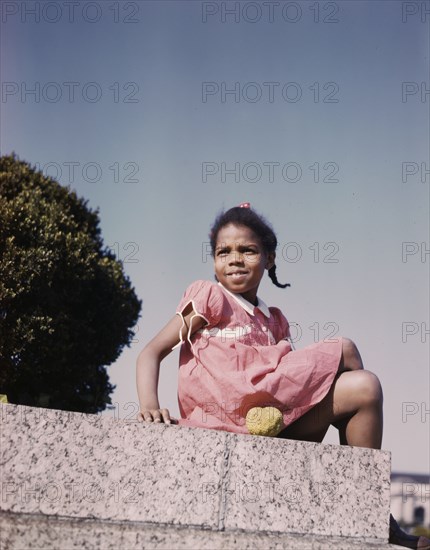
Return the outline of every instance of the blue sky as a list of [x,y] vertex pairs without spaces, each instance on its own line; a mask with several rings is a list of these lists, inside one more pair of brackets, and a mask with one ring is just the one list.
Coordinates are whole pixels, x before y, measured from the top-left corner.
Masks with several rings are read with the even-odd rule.
[[[137,398],[135,387],[135,360],[141,348],[172,316],[186,286],[197,278],[213,279],[210,257],[206,255],[209,228],[218,211],[247,200],[270,220],[278,235],[278,279],[292,283],[289,290],[276,289],[268,280],[261,283],[260,294],[267,303],[280,307],[297,328],[297,347],[306,346],[335,332],[356,341],[366,366],[380,377],[385,393],[385,431],[383,448],[392,451],[393,470],[425,472],[429,469],[429,295],[429,129],[429,16],[424,12],[430,3],[389,1],[285,2],[266,3],[177,1],[79,2],[72,13],[65,2],[6,2],[2,3],[1,74],[1,152],[12,152],[69,185],[99,210],[105,243],[115,248],[143,303],[134,343],[108,370],[117,388],[113,396],[116,418],[132,417]],[[161,364],[160,402],[178,416],[176,397],[177,350]],[[334,430],[327,441],[336,442]]]

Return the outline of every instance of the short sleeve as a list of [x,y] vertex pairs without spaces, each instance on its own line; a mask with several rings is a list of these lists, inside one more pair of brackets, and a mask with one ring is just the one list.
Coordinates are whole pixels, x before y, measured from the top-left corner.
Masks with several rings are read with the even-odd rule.
[[218,324],[222,315],[224,296],[219,286],[215,283],[203,280],[199,280],[192,283],[186,290],[175,312],[182,317],[183,312],[187,305],[191,303],[196,314],[204,319],[209,326],[214,326]]

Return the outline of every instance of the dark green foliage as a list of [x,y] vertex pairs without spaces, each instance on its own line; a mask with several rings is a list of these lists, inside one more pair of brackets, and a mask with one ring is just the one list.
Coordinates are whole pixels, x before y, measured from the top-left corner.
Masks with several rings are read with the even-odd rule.
[[13,155],[0,157],[0,394],[7,394],[9,401],[14,403],[93,413],[101,411],[111,402],[109,397],[114,388],[110,383],[105,367],[116,360],[124,346],[128,346],[133,335],[132,329],[138,318],[141,305],[120,263],[109,249],[103,246],[99,225],[98,211],[90,211],[85,200]]

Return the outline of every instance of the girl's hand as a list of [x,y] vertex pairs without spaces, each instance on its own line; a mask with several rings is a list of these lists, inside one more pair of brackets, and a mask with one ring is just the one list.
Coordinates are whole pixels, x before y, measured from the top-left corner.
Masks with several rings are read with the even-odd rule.
[[177,419],[171,418],[168,409],[162,409],[151,409],[153,410],[145,409],[138,413],[137,418],[138,422],[152,422],[157,423],[176,424],[178,423]]

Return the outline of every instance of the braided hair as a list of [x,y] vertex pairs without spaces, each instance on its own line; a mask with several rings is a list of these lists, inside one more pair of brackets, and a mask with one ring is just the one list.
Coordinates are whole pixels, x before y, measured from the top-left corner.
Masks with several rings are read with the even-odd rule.
[[[219,231],[224,227],[231,224],[237,226],[245,226],[252,230],[259,239],[266,253],[275,253],[277,246],[277,238],[272,228],[266,220],[260,215],[250,208],[249,203],[243,203],[243,205],[231,208],[225,212],[221,212],[216,218],[209,235],[210,239],[211,251],[213,258],[215,255],[215,249]],[[274,264],[267,272],[274,285],[280,288],[285,288],[290,286],[290,284],[283,284],[279,283],[276,273],[276,265]]]

